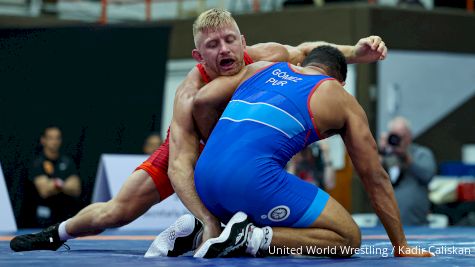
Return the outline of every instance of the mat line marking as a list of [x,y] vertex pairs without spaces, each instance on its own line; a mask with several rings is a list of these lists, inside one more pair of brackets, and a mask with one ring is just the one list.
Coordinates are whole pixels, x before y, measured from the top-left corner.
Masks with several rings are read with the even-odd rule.
[[[102,236],[96,236],[80,237],[76,239],[79,240],[135,240],[143,240],[147,241],[150,240],[154,240],[156,236],[148,235],[106,235]],[[472,236],[464,235],[406,235],[406,239],[443,239],[464,238],[472,238]],[[362,238],[364,240],[388,240],[389,238],[385,235],[363,235]],[[0,241],[9,241],[15,236],[0,236]]]

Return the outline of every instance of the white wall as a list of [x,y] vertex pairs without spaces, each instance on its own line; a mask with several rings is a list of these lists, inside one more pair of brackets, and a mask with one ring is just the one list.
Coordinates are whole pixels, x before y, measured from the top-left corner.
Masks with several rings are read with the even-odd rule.
[[17,228],[9,196],[8,190],[7,190],[5,181],[2,169],[0,163],[0,212],[1,216],[0,223],[0,231],[4,232],[6,231],[10,231],[12,232],[17,230]]
[[[469,98],[475,94],[475,54],[465,54],[433,52],[400,51],[392,50],[385,61],[379,62],[377,67],[378,77],[378,108],[377,121],[378,137],[381,132],[386,130],[388,121],[395,116],[400,115],[406,117],[411,121],[414,137],[416,137],[452,111]],[[473,123],[474,118],[467,118],[467,123]]]

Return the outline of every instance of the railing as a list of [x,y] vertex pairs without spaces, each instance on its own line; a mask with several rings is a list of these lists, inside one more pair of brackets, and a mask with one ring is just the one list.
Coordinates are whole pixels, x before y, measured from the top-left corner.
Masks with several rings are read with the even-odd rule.
[[[57,0],[57,4],[47,3],[42,3],[42,0],[0,0],[0,14],[30,16],[37,16],[41,13],[40,9],[45,10],[45,4],[57,10],[58,18],[93,21],[96,21],[102,24],[106,24],[115,21],[128,20],[135,20],[150,21],[158,19],[172,19],[178,17],[194,16],[212,6],[226,7],[233,11],[239,5],[244,7],[245,12],[262,12],[279,9],[285,0],[91,0]],[[475,0],[466,0],[466,8],[467,12],[474,13]],[[382,1],[374,0],[361,0],[373,5],[378,5]],[[314,0],[315,6],[320,6],[324,4],[326,0]],[[197,6],[192,11],[185,9],[190,6]],[[174,13],[171,15],[166,12]]]
[[[172,2],[176,2],[179,10],[183,10],[183,1],[192,1],[197,2],[200,10],[204,12],[207,0],[144,0],[145,6],[145,21],[152,21],[152,4],[157,3]],[[108,21],[107,11],[109,3],[117,3],[124,2],[126,3],[131,1],[123,0],[101,0],[101,16],[99,20],[100,24],[106,24]],[[259,12],[261,9],[261,0],[252,0],[252,12]],[[218,5],[224,7],[224,0],[218,0]],[[234,2],[238,2],[238,0],[234,0]],[[269,0],[274,1],[276,0]]]

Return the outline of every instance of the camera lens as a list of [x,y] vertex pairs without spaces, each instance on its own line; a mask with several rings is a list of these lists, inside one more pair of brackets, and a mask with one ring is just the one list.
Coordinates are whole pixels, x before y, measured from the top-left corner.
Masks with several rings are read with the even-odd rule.
[[395,147],[399,146],[401,141],[401,137],[395,134],[390,134],[388,137],[388,144],[392,145],[390,146],[395,146]]

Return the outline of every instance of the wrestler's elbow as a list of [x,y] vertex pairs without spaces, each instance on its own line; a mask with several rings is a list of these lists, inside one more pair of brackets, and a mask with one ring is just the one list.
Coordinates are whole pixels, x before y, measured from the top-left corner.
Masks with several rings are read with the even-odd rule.
[[385,207],[383,204],[390,200],[387,197],[393,194],[393,188],[391,183],[389,177],[384,170],[376,173],[372,176],[368,177],[367,181],[362,182],[365,184],[365,188],[369,196],[373,201],[373,207],[377,213],[384,212]]
[[167,173],[169,177],[172,182],[179,182],[182,180],[186,179],[186,178],[191,171],[192,173],[193,167],[192,163],[187,160],[180,159],[184,157],[182,156],[176,159],[170,159],[170,160]]
[[193,116],[196,118],[201,118],[205,113],[206,115],[206,111],[210,109],[211,103],[207,98],[204,97],[200,97],[199,95],[194,99],[193,104]]
[[176,178],[179,171],[179,164],[176,162],[177,160],[170,159],[169,166],[167,172],[168,177],[169,177],[172,182],[173,184],[173,182]]
[[173,189],[175,189],[173,190],[179,194],[180,194],[182,186],[181,188],[181,185],[183,183],[180,183],[179,174],[177,174],[177,170],[169,167],[168,172],[168,176]]

